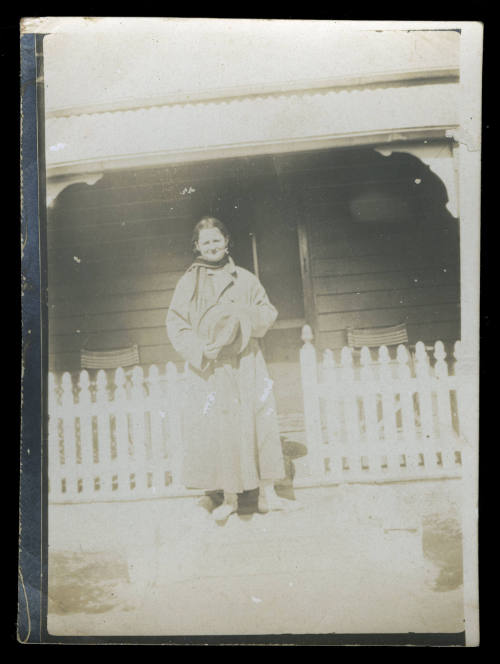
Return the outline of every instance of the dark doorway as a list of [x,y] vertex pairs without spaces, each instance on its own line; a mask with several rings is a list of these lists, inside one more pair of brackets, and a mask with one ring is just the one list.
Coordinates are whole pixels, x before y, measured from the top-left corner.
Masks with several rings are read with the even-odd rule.
[[281,417],[302,411],[302,396],[300,386],[299,356],[301,344],[301,329],[305,322],[305,306],[299,245],[297,198],[277,171],[275,159],[271,155],[252,158],[241,159],[234,163],[233,172],[220,179],[206,196],[205,201],[210,202],[205,210],[221,219],[227,226],[231,234],[233,243],[231,252],[236,264],[257,274],[271,301],[278,311],[278,319],[261,343],[271,376],[274,381],[278,410]]
[[271,181],[269,185],[259,191],[253,206],[253,224],[255,236],[254,245],[258,264],[257,269],[259,277],[267,291],[270,298],[280,312],[278,320],[283,329],[304,318],[304,302],[300,266],[297,225],[295,217],[290,214],[288,198],[281,192],[276,181]]
[[270,362],[297,362],[300,345],[300,329],[305,322],[304,305],[304,293],[301,274],[297,222],[293,198],[283,186],[270,156],[239,161],[237,175],[219,183],[217,195],[212,195],[209,212],[220,218],[229,228],[233,243],[231,252],[236,264],[253,272],[258,276],[278,314],[278,320],[263,342],[266,359]]

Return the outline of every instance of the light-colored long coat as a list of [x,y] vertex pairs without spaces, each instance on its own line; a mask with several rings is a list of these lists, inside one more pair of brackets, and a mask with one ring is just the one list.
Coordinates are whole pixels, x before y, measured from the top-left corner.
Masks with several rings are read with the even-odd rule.
[[[167,334],[176,351],[186,360],[183,414],[183,484],[187,487],[236,493],[257,488],[260,480],[275,480],[283,478],[285,474],[275,403],[272,386],[258,340],[265,335],[277,317],[277,312],[270,302],[261,283],[255,275],[230,261],[224,268],[216,270],[207,269],[206,280],[211,280],[208,299],[203,297],[204,304],[200,308],[199,299],[193,298],[196,276],[195,269],[188,270],[178,282],[167,315]],[[250,318],[252,329],[250,342],[241,355],[209,361],[202,355],[205,344],[196,334],[197,322],[208,306],[220,302],[238,304]]]

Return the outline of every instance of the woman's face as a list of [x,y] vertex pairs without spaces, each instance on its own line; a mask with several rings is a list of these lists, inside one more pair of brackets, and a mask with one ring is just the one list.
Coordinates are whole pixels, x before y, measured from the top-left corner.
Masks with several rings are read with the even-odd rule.
[[223,258],[226,252],[227,244],[227,240],[218,228],[210,228],[200,230],[196,247],[203,259],[213,262],[217,262]]

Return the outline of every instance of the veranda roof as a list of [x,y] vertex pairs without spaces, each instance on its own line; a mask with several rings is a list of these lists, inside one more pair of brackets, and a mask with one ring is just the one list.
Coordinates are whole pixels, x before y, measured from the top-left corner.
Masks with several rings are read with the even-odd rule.
[[454,30],[368,30],[329,21],[237,21],[184,19],[156,20],[98,19],[95,23],[53,33],[44,38],[46,134],[46,156],[48,176],[216,157],[319,147],[387,139],[402,132],[403,137],[438,136],[457,125],[459,35]]

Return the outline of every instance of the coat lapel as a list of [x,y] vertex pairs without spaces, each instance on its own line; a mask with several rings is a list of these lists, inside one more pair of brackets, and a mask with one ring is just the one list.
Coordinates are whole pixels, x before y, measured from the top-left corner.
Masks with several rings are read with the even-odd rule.
[[218,303],[222,295],[230,285],[231,286],[234,282],[236,274],[236,268],[234,263],[231,258],[226,266],[221,270],[219,270],[217,275],[213,274],[216,280],[216,286],[214,294],[216,303],[217,301]]

